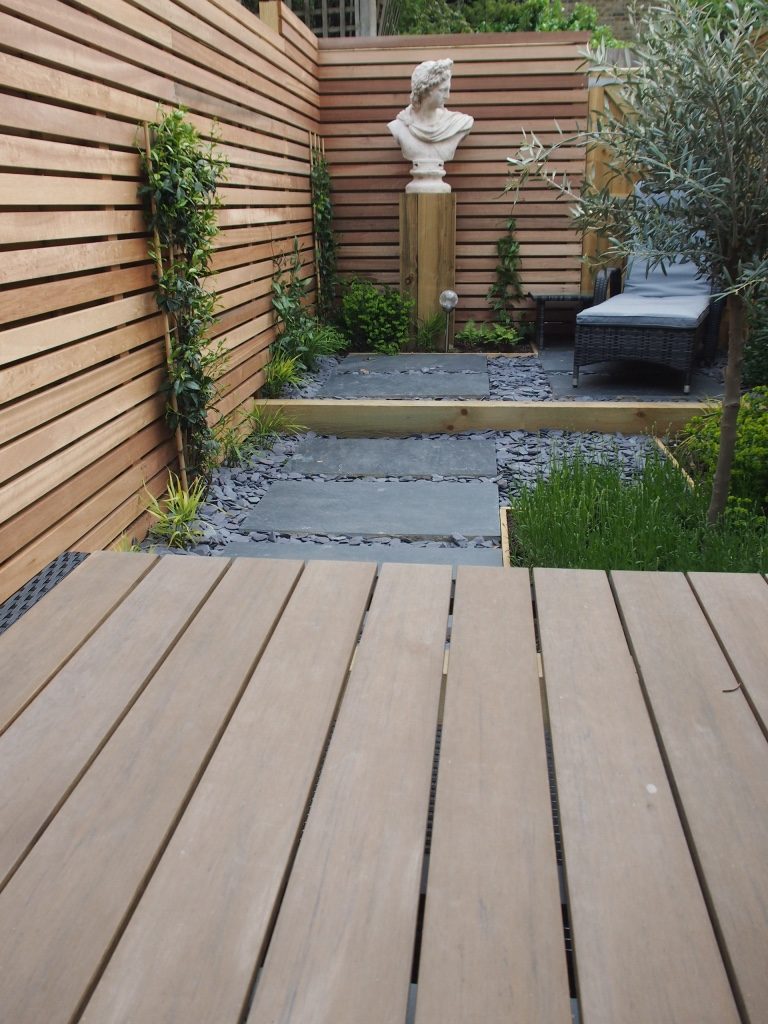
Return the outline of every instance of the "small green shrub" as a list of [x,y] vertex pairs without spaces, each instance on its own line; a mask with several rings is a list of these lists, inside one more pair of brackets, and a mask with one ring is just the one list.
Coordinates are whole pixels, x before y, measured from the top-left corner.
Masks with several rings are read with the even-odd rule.
[[[755,388],[743,396],[737,419],[737,435],[731,479],[729,506],[734,509],[741,507],[763,514],[768,513],[768,386]],[[684,429],[676,453],[687,470],[697,481],[711,485],[719,452],[721,408],[719,404],[708,409],[702,414],[691,419]]]
[[266,408],[265,406],[254,404],[244,417],[249,431],[248,435],[255,448],[271,449],[281,435],[295,436],[305,431],[307,428],[295,422],[281,409]]
[[455,339],[462,347],[473,348],[481,348],[491,351],[499,351],[517,347],[521,343],[522,338],[517,328],[513,324],[491,323],[476,324],[473,320],[468,320],[461,331],[456,333]]
[[743,509],[730,509],[714,527],[707,524],[707,488],[691,488],[674,464],[652,453],[642,471],[626,482],[622,466],[614,459],[592,464],[583,456],[553,460],[547,479],[541,478],[512,503],[510,518],[512,564],[569,568],[650,570],[655,571],[732,571],[765,572],[768,568],[768,521]]
[[266,398],[276,398],[280,396],[286,386],[298,384],[301,380],[301,366],[297,356],[288,356],[274,351],[265,369],[265,379],[262,391]]
[[205,492],[205,481],[199,476],[187,491],[182,488],[178,478],[170,473],[166,497],[158,499],[148,491],[149,499],[146,509],[155,521],[149,531],[150,537],[162,541],[170,548],[184,548],[195,542],[202,536],[202,532],[193,525]]
[[763,295],[759,300],[748,307],[748,335],[745,348],[743,368],[743,382],[746,387],[753,388],[763,385],[768,385],[768,296]]
[[406,344],[409,334],[411,313],[413,304],[410,298],[389,287],[378,287],[368,280],[353,280],[346,286],[342,300],[342,313],[343,323],[353,347],[369,349],[386,354],[396,354]]

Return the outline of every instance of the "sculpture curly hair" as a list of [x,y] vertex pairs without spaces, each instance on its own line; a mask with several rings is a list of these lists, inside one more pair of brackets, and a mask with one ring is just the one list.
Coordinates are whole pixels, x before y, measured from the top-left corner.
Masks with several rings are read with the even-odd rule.
[[414,110],[419,110],[423,97],[429,93],[435,87],[443,83],[446,79],[450,80],[453,63],[453,59],[447,58],[439,60],[427,60],[418,65],[414,70],[411,77],[411,91],[410,102]]

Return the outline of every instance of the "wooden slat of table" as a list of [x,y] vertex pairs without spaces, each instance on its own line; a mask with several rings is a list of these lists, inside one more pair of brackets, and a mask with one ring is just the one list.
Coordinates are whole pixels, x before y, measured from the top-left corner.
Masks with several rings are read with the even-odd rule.
[[[97,974],[177,817],[208,758],[300,571],[301,563],[242,561],[232,568],[208,600],[0,897],[0,961],[3,965],[0,1004],[13,1024],[69,1022]],[[208,585],[211,562],[221,571],[228,563],[214,559],[163,559],[190,565],[183,584],[192,591],[196,574]]]
[[694,1021],[698,1024],[737,1024],[738,1014],[663,765],[607,579],[603,572],[535,569],[534,578],[557,781],[579,994],[585,1021],[595,1024],[626,1022]]
[[768,730],[768,586],[764,577],[760,575],[694,572],[688,577],[714,632],[724,649],[765,731]]
[[317,790],[248,1020],[252,1024],[281,1021],[369,1024],[405,1020],[443,663],[451,574],[450,566],[383,565]]
[[0,880],[5,879],[92,760],[125,711],[144,686],[228,564],[224,560],[169,557],[161,560],[70,660],[0,738],[0,860]]
[[458,571],[424,927],[419,971],[416,1024],[500,1024],[512,1021],[535,1021],[539,1024],[570,1024],[571,1014],[529,579],[527,570],[500,570],[461,567]]
[[156,560],[152,555],[138,554],[134,559],[115,562],[108,556],[96,552],[79,566],[0,637],[0,733],[111,612]]
[[[768,745],[743,693],[737,689],[735,679],[684,576],[676,574],[618,572],[613,574],[615,591],[683,811],[688,830],[730,964],[731,974],[745,1011],[745,1019],[755,1024],[768,1021],[768,957],[766,953],[766,927],[768,916]],[[768,616],[758,625],[763,634],[768,630]],[[748,643],[747,635],[740,635],[739,642]]]
[[99,1024],[126,1020],[234,1024],[239,1020],[271,920],[359,630],[374,577],[374,564],[309,563],[205,774],[81,1021]]

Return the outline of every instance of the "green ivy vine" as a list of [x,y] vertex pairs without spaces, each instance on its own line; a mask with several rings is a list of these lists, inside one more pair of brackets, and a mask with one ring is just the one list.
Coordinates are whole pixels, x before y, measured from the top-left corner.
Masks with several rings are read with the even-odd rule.
[[330,317],[334,306],[337,281],[337,241],[333,231],[332,183],[327,161],[320,147],[313,147],[310,174],[315,244],[315,257],[318,274],[318,293],[317,300],[318,314],[321,319],[326,320]]
[[516,219],[510,215],[506,223],[506,233],[496,241],[497,259],[496,280],[487,293],[487,298],[491,307],[497,313],[499,324],[508,325],[512,322],[512,310],[515,304],[523,298],[523,291],[520,276],[520,247],[515,235],[517,227]]
[[204,284],[212,272],[213,239],[217,233],[216,210],[221,204],[216,188],[228,165],[213,145],[202,140],[194,126],[185,120],[186,110],[180,106],[150,125],[151,144],[149,153],[141,146],[142,164],[145,181],[139,188],[149,229],[154,233],[149,255],[163,270],[156,275],[156,302],[168,314],[170,335],[169,391],[175,400],[167,404],[167,421],[172,431],[181,428],[188,466],[193,475],[207,474],[215,460],[219,444],[208,422],[208,411],[213,408],[217,394],[215,372],[224,358],[221,345],[212,347],[208,336],[215,319],[217,295]]

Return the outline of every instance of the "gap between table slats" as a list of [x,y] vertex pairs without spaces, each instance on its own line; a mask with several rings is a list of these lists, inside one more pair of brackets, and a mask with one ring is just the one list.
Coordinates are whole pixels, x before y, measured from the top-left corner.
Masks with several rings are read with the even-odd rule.
[[[229,563],[221,560],[170,557],[160,560],[0,737],[0,825],[0,886],[6,881],[86,770],[181,636]],[[119,554],[111,558],[119,573]]]
[[495,1024],[515,1020],[552,1024],[570,1024],[571,1016],[532,609],[528,571],[460,567],[458,571],[434,820],[416,1006],[416,1024]]
[[[0,896],[0,960],[4,968],[0,992],[4,1014],[16,1024],[62,1024],[71,1020],[97,975],[220,736],[301,570],[301,562],[275,563],[274,568],[245,559],[224,576],[38,842]],[[196,576],[205,590],[229,564],[215,559],[167,558],[177,601],[197,591]],[[137,644],[141,639],[128,629],[134,620],[126,614],[122,626]],[[183,580],[175,575],[176,566],[185,566]]]
[[83,1024],[126,1020],[234,1024],[239,1020],[278,904],[325,742],[343,686],[374,577],[374,564],[309,562],[200,783],[82,1017]]
[[768,737],[768,586],[764,577],[756,574],[695,572],[688,575],[689,582],[732,669],[736,675],[764,733]]
[[737,1024],[739,1017],[642,694],[606,575],[596,571],[535,569],[534,576],[546,690],[553,743],[579,999],[585,1021],[596,1024],[638,1021],[686,1020],[702,1024]]
[[117,561],[100,552],[88,558],[31,609],[0,638],[0,734],[90,637],[156,562],[152,555],[137,554],[135,558]]
[[[768,745],[744,693],[739,689],[712,630],[685,578],[677,573],[614,572],[612,576],[614,590],[669,771],[704,890],[710,906],[726,962],[745,1021],[760,1024],[768,1020],[768,976],[766,954],[766,927],[768,906]],[[729,619],[741,610],[748,622],[747,606],[752,596],[748,577],[743,577],[741,589],[735,581],[722,580],[723,590],[735,600]],[[745,644],[749,638],[732,623],[732,639]],[[760,622],[759,612],[754,623],[764,635],[768,629],[768,615]],[[747,653],[741,661],[753,666],[757,663]],[[699,586],[711,596],[706,581],[699,580]],[[756,652],[764,641],[754,636]]]
[[450,566],[383,565],[320,779],[248,1018],[250,1024],[285,1019],[353,1024],[405,1020],[424,848],[424,836],[441,684],[451,581]]

